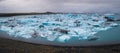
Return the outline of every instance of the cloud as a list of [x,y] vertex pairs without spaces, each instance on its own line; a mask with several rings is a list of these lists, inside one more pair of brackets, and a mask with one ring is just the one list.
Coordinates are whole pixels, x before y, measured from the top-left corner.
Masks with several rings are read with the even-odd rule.
[[119,8],[120,10],[120,8],[119,4],[120,0],[4,0],[4,1],[2,0],[2,2],[0,2],[0,11],[1,13],[5,12],[3,13],[8,12],[44,12],[48,11],[57,12],[79,12],[81,13],[84,12],[82,13],[87,12],[111,12],[116,13],[120,12]]
[[0,0],[0,2],[6,1],[4,0]]

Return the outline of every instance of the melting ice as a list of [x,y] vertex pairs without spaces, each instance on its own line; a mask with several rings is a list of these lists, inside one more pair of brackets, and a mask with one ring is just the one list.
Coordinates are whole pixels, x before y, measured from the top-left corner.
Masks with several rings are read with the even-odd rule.
[[[78,40],[84,40],[96,38],[98,37],[96,35],[94,35],[100,31],[104,31],[109,29],[113,27],[114,26],[118,25],[118,24],[108,20],[109,19],[109,15],[107,15],[108,17],[108,19],[105,18],[106,14],[101,15],[97,14],[48,14],[44,15],[32,15],[20,16],[16,16],[5,18],[0,18],[0,30],[7,32],[9,35],[10,36],[16,37],[31,38],[38,38],[36,37],[40,38],[41,37],[45,38],[49,41],[54,41],[56,40],[60,42],[64,42],[68,41],[74,37],[74,38],[78,38]],[[110,19],[112,17],[113,20],[114,16],[115,15],[110,15]]]

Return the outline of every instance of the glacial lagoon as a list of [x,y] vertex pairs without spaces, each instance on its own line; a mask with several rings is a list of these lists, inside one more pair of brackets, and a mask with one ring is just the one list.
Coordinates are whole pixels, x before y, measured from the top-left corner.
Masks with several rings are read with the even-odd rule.
[[[38,44],[52,45],[61,46],[88,46],[101,45],[118,44],[120,43],[120,21],[116,21],[120,18],[115,15],[117,14],[45,14],[41,15],[26,15],[18,16],[4,17],[0,17],[0,28],[1,32],[0,33],[0,37],[5,38],[17,40],[27,42]],[[108,18],[105,18],[106,17]],[[114,21],[111,21],[112,20]]]

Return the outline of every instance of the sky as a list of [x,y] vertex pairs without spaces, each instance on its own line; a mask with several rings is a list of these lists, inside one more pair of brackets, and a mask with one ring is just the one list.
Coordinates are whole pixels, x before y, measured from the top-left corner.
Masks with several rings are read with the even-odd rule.
[[120,11],[120,0],[0,0],[0,13],[14,13],[21,12],[19,13],[24,12],[22,13],[27,12],[48,12],[46,11],[53,12],[63,12],[67,13],[65,12],[72,13],[70,12],[75,13],[119,13]]

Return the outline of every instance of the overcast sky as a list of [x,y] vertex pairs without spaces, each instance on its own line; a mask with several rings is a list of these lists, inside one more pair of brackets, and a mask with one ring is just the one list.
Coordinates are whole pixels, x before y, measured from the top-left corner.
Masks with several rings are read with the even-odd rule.
[[22,12],[44,12],[48,11],[53,12],[72,12],[83,13],[90,12],[88,13],[96,12],[100,12],[105,13],[103,12],[114,13],[119,13],[120,11],[120,0],[0,0],[0,13],[7,13]]

